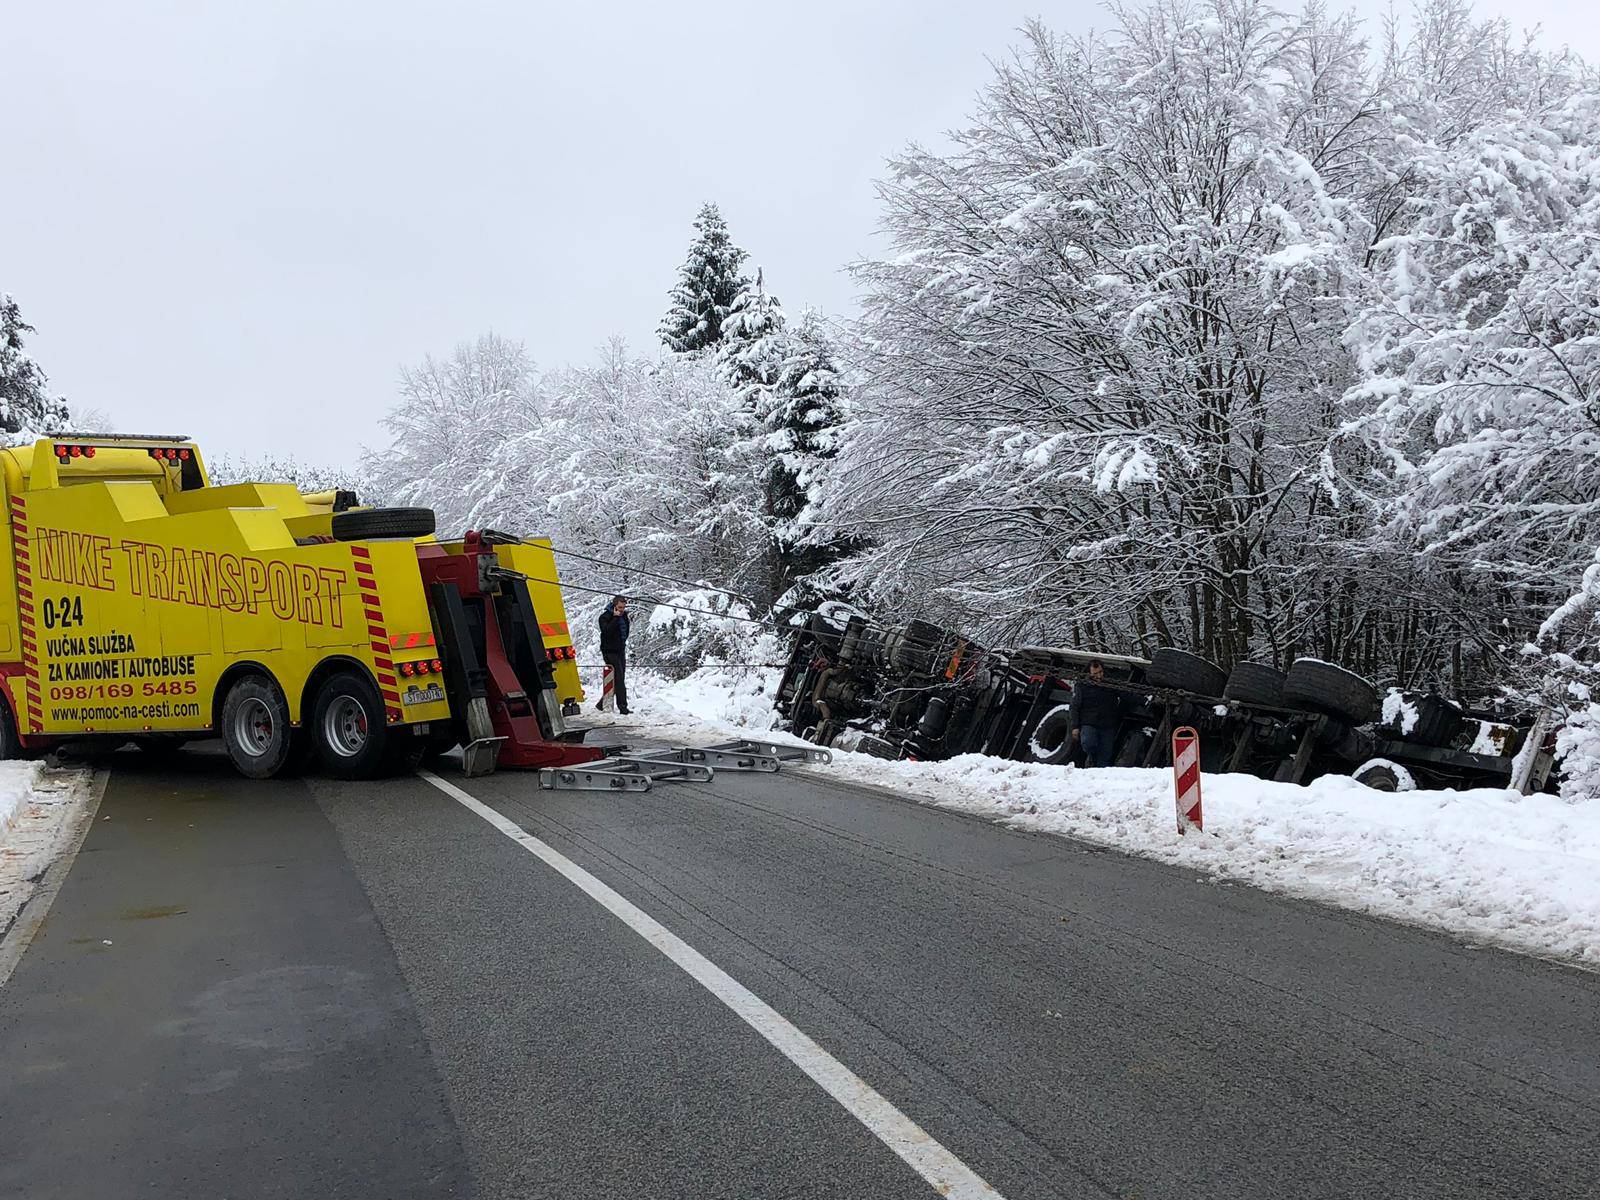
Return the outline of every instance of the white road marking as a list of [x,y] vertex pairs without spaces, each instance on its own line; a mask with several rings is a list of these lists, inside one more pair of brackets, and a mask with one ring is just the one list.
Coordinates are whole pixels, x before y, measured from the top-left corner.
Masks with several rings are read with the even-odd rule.
[[569,880],[691,976],[813,1080],[943,1196],[964,1200],[1003,1200],[1001,1194],[873,1088],[765,1002],[692,947],[603,882],[500,813],[433,773],[421,770],[418,775],[464,806]]

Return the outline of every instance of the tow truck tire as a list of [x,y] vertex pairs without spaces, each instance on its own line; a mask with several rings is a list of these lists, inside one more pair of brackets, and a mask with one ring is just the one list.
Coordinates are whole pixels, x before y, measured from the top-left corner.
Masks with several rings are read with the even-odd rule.
[[224,745],[237,770],[248,778],[259,779],[272,778],[283,769],[290,755],[292,735],[288,707],[281,691],[273,681],[260,675],[248,675],[236,681],[227,693],[222,709],[221,732]]
[[1214,663],[1198,655],[1170,647],[1159,647],[1152,655],[1150,663],[1145,672],[1145,681],[1154,687],[1178,689],[1207,697],[1221,697],[1227,681],[1227,674]]
[[369,680],[352,671],[338,671],[323,682],[313,703],[310,729],[316,755],[327,772],[338,778],[355,780],[376,778],[391,773],[400,765],[391,749],[393,739],[386,723],[387,716],[381,695]]
[[338,541],[352,541],[387,538],[415,538],[430,535],[435,532],[436,524],[434,511],[428,508],[414,507],[396,507],[347,511],[333,514],[330,519],[332,536]]
[[1284,673],[1273,667],[1263,664],[1243,662],[1234,664],[1222,693],[1224,698],[1271,707],[1282,707],[1283,700]]
[[1376,691],[1370,683],[1361,677],[1336,665],[1313,659],[1301,658],[1292,664],[1286,676],[1284,687],[1284,704],[1289,707],[1302,708],[1341,718],[1354,725],[1362,725],[1371,720],[1377,712],[1378,704]]

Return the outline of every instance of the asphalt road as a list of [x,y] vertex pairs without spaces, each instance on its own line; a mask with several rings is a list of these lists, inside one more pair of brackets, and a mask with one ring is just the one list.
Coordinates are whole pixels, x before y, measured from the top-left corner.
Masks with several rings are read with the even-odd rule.
[[[43,929],[0,994],[0,1197],[924,1197],[931,1187],[806,1075],[662,953],[517,842],[426,781],[245,783],[213,754],[186,754],[173,769],[119,756],[98,816]],[[1593,1197],[1600,1193],[1600,977],[1238,887],[1217,886],[1183,871],[789,772],[624,795],[541,792],[526,774],[454,782],[620,893],[789,1019],[1006,1197]]]

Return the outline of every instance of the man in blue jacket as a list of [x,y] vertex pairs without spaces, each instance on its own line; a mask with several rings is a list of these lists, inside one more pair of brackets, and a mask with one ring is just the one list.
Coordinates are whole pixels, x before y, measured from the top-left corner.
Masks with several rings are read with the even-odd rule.
[[603,661],[614,673],[615,696],[619,714],[630,714],[626,685],[626,643],[630,626],[630,619],[627,612],[628,602],[626,596],[613,596],[611,603],[599,616],[600,646]]

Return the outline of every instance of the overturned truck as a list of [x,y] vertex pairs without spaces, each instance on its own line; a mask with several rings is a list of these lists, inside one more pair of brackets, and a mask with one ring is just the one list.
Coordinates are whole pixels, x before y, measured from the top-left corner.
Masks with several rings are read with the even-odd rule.
[[1171,731],[1187,725],[1200,731],[1203,768],[1302,784],[1324,774],[1345,774],[1381,791],[1403,791],[1418,787],[1516,786],[1528,792],[1551,786],[1555,735],[1546,723],[1508,709],[1472,709],[1437,695],[1389,689],[1383,695],[1367,680],[1335,664],[1300,657],[1285,672],[1266,664],[1242,662],[1227,670],[1197,655],[1167,646],[1144,658],[1049,647],[990,648],[923,620],[887,626],[846,605],[827,605],[796,633],[775,700],[782,724],[792,732],[820,745],[892,758],[935,760],[973,753],[1025,761],[1064,763],[1079,759],[1070,731],[1074,691],[1094,660],[1105,665],[1104,685],[1120,695],[1114,766],[1170,766]]

